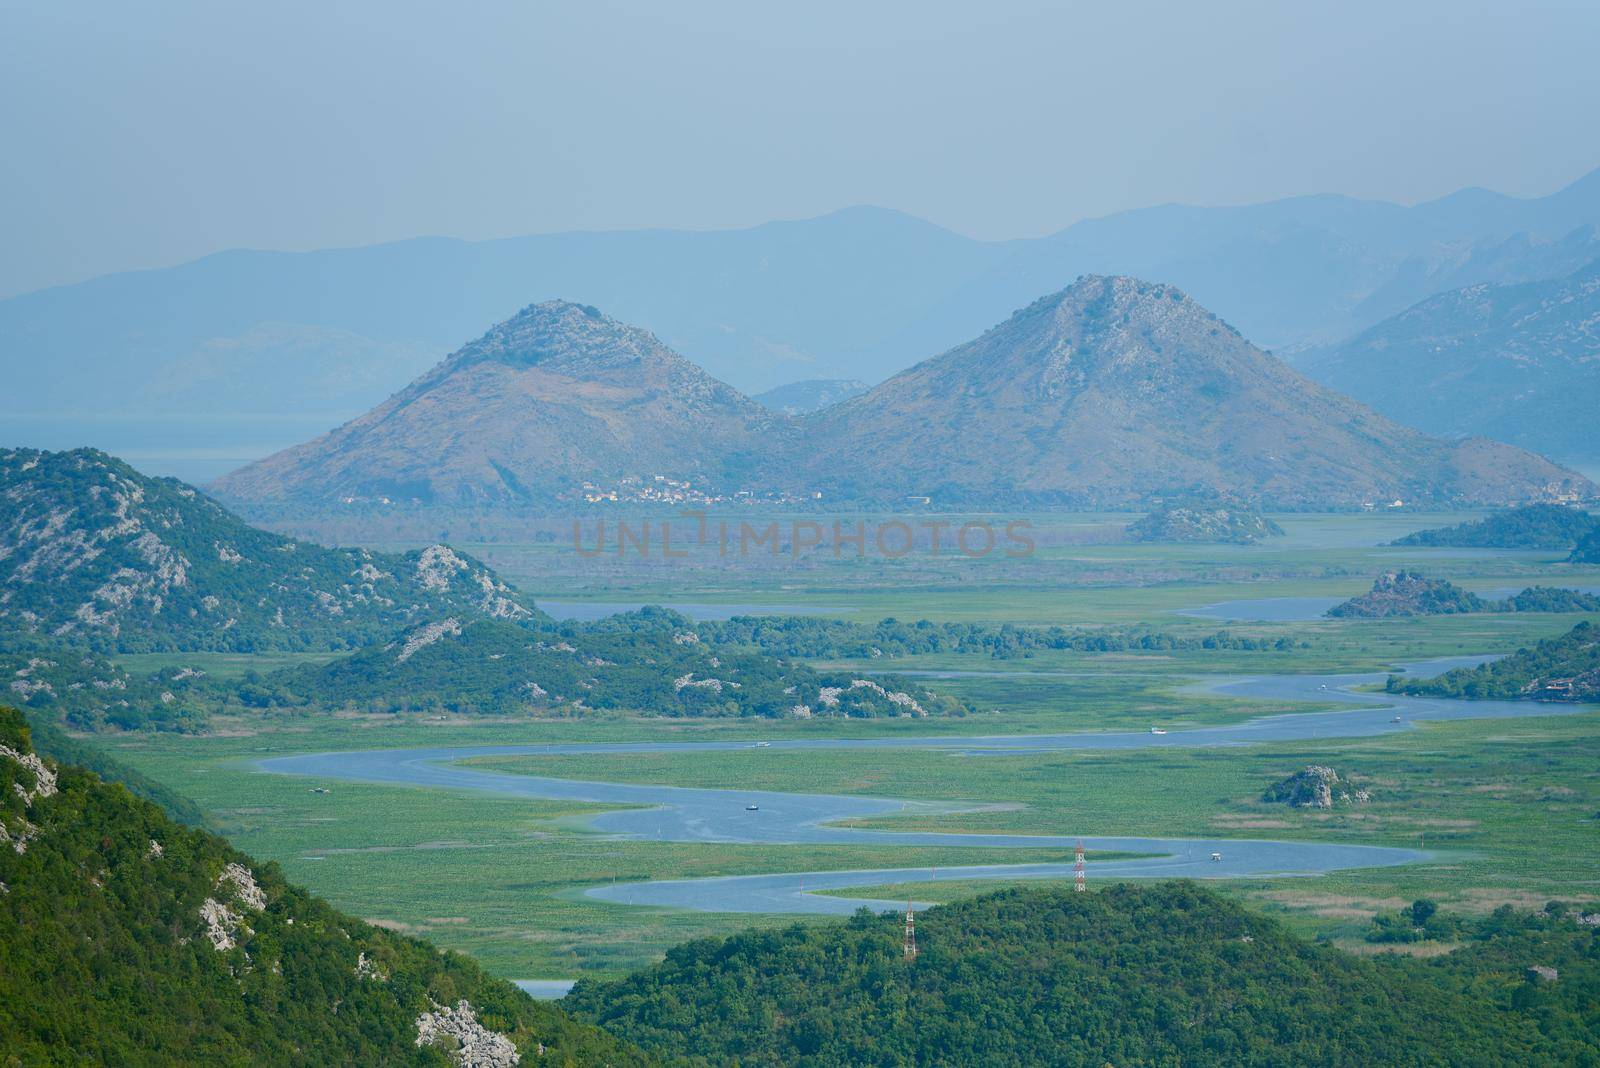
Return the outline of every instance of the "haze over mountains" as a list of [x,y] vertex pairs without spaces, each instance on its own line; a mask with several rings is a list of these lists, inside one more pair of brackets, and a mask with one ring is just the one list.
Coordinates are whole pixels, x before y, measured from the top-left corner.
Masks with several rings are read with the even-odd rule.
[[1484,434],[1557,457],[1585,457],[1600,450],[1600,259],[1563,278],[1509,285],[1479,284],[1439,294],[1333,348],[1311,354],[1304,364],[1307,373],[1399,420],[1440,435]]
[[214,484],[222,496],[255,503],[519,504],[602,499],[696,503],[751,493],[762,499],[891,502],[909,495],[971,503],[1004,501],[1099,507],[1194,495],[1248,498],[1280,507],[1353,506],[1394,500],[1479,504],[1519,501],[1594,486],[1538,456],[1485,439],[1445,442],[1397,424],[1301,376],[1177,290],[1132,279],[1087,276],[1060,293],[1040,299],[975,340],[918,365],[861,396],[794,420],[766,410],[668,350],[650,334],[568,301],[533,305],[461,350],[380,407],[323,437],[260,461]]
[[[428,238],[364,248],[298,253],[231,251],[170,269],[115,275],[0,302],[0,346],[12,379],[7,416],[33,419],[13,433],[34,435],[40,418],[106,435],[106,413],[124,418],[228,416],[246,456],[266,441],[284,444],[376,405],[466,338],[533,301],[559,296],[588,303],[652,331],[714,376],[750,393],[813,378],[854,378],[874,383],[976,334],[1041,294],[1061,289],[1082,273],[1122,273],[1179,286],[1266,348],[1286,352],[1338,342],[1436,293],[1482,282],[1511,284],[1563,276],[1600,257],[1600,177],[1598,171],[1547,197],[1525,200],[1472,189],[1414,207],[1322,195],[1229,209],[1165,205],[1082,222],[1048,238],[978,242],[897,212],[861,207],[814,219],[722,232],[645,231],[559,234],[483,242]],[[172,436],[176,420],[164,418],[158,433]]]

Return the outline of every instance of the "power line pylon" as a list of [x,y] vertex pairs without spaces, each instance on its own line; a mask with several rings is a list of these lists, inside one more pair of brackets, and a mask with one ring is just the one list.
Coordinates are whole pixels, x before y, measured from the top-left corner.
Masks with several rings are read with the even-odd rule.
[[1086,892],[1086,875],[1085,852],[1083,844],[1080,839],[1076,844],[1074,870],[1074,888],[1076,892]]

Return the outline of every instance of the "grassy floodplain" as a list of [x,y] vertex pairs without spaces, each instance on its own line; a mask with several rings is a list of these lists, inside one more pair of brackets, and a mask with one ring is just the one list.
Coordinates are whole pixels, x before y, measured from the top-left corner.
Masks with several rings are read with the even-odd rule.
[[[268,755],[341,749],[519,743],[999,734],[1162,726],[1174,731],[1308,706],[1184,693],[1191,676],[1373,671],[1428,657],[1505,651],[1567,629],[1582,616],[1537,615],[1223,623],[1178,612],[1236,598],[1353,596],[1381,570],[1408,566],[1479,591],[1532,583],[1600,584],[1600,569],[1566,566],[1558,553],[1465,553],[1384,548],[1376,543],[1461,516],[1275,516],[1290,534],[1260,546],[1154,546],[1096,542],[1126,516],[1038,516],[1041,550],[1030,560],[974,560],[920,552],[902,560],[732,567],[701,559],[668,568],[631,561],[580,562],[563,541],[496,536],[467,546],[538,596],[577,601],[814,605],[844,617],[1148,627],[1183,634],[1231,633],[1293,640],[1290,651],[1095,654],[1047,653],[1014,660],[934,655],[849,665],[873,669],[1024,673],[937,680],[983,711],[951,720],[832,722],[673,721],[629,714],[547,722],[512,716],[438,721],[329,711],[222,719],[208,736],[128,735],[113,742],[119,757],[197,800],[237,844],[345,908],[471,953],[499,974],[516,977],[614,974],[648,961],[682,938],[789,919],[685,913],[590,902],[581,889],[613,881],[868,866],[946,866],[995,860],[995,850],[653,843],[610,840],[582,829],[591,806],[259,775],[251,764]],[[847,793],[984,804],[985,811],[878,821],[898,828],[1060,834],[1219,835],[1411,845],[1439,851],[1434,861],[1409,868],[1224,884],[1257,906],[1282,912],[1295,926],[1351,941],[1374,913],[1425,895],[1462,910],[1600,896],[1600,712],[1564,717],[1430,724],[1391,737],[1227,748],[966,758],[931,751],[781,751],[500,758],[486,763],[500,771],[617,781]],[[1268,783],[1312,762],[1332,764],[1372,789],[1371,803],[1325,814],[1262,804],[1258,796]],[[185,663],[225,676],[282,666],[279,658],[169,656],[125,658],[130,667]],[[1059,849],[1005,851],[1008,861],[1066,860]],[[978,889],[949,884],[915,890],[925,900]]]

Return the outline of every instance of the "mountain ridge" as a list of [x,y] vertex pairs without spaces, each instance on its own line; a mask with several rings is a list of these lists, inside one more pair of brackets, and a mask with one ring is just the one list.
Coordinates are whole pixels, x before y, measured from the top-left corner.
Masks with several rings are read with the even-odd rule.
[[[1414,207],[1324,193],[1229,208],[1172,204],[1086,219],[1042,237],[983,242],[891,209],[853,208],[818,217],[722,231],[653,230],[561,233],[474,241],[436,237],[306,252],[231,250],[170,267],[111,275],[0,300],[0,353],[14,357],[16,394],[35,412],[145,411],[360,411],[381,401],[481,324],[504,319],[525,302],[564,294],[655,330],[669,346],[692,353],[708,372],[750,393],[818,376],[880,380],[977,332],[1032,297],[1088,272],[1133,274],[1177,284],[1273,350],[1293,351],[1340,340],[1435,292],[1475,281],[1545,279],[1572,270],[1571,253],[1550,245],[1600,221],[1600,171],[1541,198],[1446,196]],[[276,380],[270,372],[289,344],[299,346],[305,374]],[[225,351],[236,374],[207,378],[183,370]],[[1520,234],[1529,235],[1527,246],[1474,266],[1475,259]],[[826,317],[804,315],[807,306],[829,307]]]
[[1585,479],[1530,454],[1488,441],[1442,442],[1400,425],[1305,378],[1175,287],[1131,278],[1085,275],[1065,290],[1040,298],[978,337],[902,372],[871,390],[805,420],[805,439],[822,444],[806,465],[812,483],[832,494],[867,491],[878,496],[925,495],[968,501],[1000,497],[1090,508],[1158,498],[1242,498],[1278,507],[1355,506],[1393,499],[1464,503],[1533,495],[1556,483],[1593,488]]
[[1173,286],[1093,274],[1034,302],[965,344],[929,358],[861,395],[795,419],[769,411],[665,347],[654,335],[571,301],[535,304],[463,347],[384,404],[328,434],[247,467],[212,484],[223,496],[257,503],[301,500],[326,504],[409,498],[422,505],[602,501],[699,505],[744,497],[776,503],[843,500],[882,503],[916,495],[967,503],[993,501],[1095,508],[1170,499],[1240,499],[1276,507],[1355,506],[1396,499],[1444,504],[1505,503],[1561,492],[1594,493],[1589,482],[1538,457],[1485,439],[1443,442],[1400,425],[1305,378]]
[[90,448],[57,453],[0,449],[0,498],[7,506],[0,521],[0,634],[13,646],[62,641],[122,652],[183,649],[254,651],[269,649],[339,649],[384,638],[411,624],[447,615],[530,620],[536,611],[481,563],[442,544],[403,554],[326,548],[250,527],[211,498],[176,480],[145,477],[121,461]]
[[[1336,347],[1307,355],[1306,373],[1417,427],[1443,435],[1481,434],[1555,455],[1587,458],[1600,451],[1591,416],[1600,402],[1600,257],[1560,279],[1502,285],[1480,283],[1431,296]],[[1410,388],[1395,389],[1398,380]]]

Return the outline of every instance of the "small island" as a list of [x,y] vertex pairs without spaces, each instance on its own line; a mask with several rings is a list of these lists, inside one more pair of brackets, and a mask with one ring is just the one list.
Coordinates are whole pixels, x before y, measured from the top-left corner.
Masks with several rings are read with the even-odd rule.
[[1271,536],[1280,536],[1285,533],[1279,525],[1259,513],[1246,509],[1223,506],[1173,506],[1152,512],[1127,527],[1128,540],[1144,543],[1254,544]]
[[1380,575],[1369,592],[1327,610],[1330,618],[1386,618],[1473,613],[1524,612],[1564,613],[1600,611],[1600,596],[1576,590],[1533,585],[1504,600],[1490,600],[1459,587],[1447,580],[1431,579],[1417,572],[1403,570]]
[[1380,575],[1368,593],[1351,599],[1328,610],[1327,615],[1334,618],[1384,618],[1423,615],[1436,615],[1480,612],[1489,610],[1490,602],[1445,580],[1430,579],[1417,572],[1402,570]]

